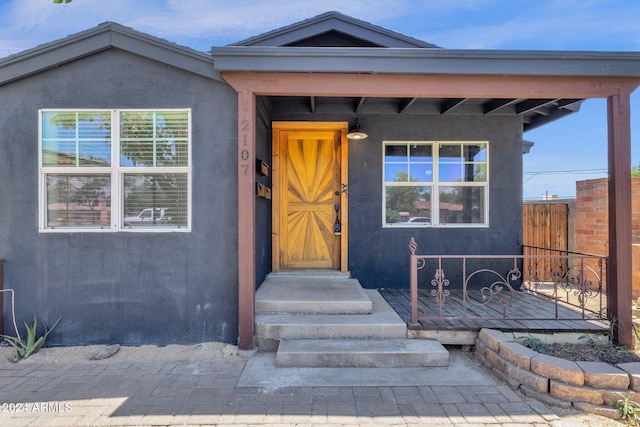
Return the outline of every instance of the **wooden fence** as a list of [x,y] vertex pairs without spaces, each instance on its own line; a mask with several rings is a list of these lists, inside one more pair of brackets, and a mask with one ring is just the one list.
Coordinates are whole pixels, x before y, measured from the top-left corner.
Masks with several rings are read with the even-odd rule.
[[[523,204],[523,244],[527,249],[527,255],[538,256],[542,256],[557,255],[561,252],[565,252],[569,250],[568,238],[568,205],[563,203],[551,203],[547,204]],[[552,262],[552,258],[547,258],[544,262],[550,265],[537,266],[538,271],[542,270],[549,272],[553,270]],[[522,268],[525,275],[532,267],[530,259],[525,259],[525,264]],[[547,276],[539,279],[549,281],[552,279]]]

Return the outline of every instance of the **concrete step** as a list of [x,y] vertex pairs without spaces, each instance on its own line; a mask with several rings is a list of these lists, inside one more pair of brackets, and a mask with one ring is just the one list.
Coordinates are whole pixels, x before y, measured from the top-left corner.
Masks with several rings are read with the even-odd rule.
[[374,339],[385,338],[406,338],[407,332],[405,323],[376,290],[363,290],[372,302],[372,311],[370,315],[353,314],[256,314],[256,334],[259,346],[264,352],[275,348],[268,341],[276,342],[287,339],[326,339],[349,338]]
[[443,367],[448,365],[449,355],[448,351],[436,340],[406,339],[365,340],[327,340],[321,339],[281,340],[276,356],[276,363],[278,367],[424,367]]
[[372,302],[362,288],[357,279],[350,279],[346,273],[317,274],[312,275],[301,273],[279,273],[269,275],[256,293],[256,314],[275,313],[324,314],[369,314],[372,310]]

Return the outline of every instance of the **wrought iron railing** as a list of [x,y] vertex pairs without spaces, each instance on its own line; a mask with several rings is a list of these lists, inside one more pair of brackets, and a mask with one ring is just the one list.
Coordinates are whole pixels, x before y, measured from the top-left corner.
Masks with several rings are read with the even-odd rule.
[[[606,300],[603,285],[606,274],[607,257],[558,251],[541,253],[532,253],[526,250],[523,255],[417,255],[417,242],[412,238],[409,245],[410,253],[410,322],[416,324],[423,319],[454,319],[573,320],[602,320],[605,314]],[[544,299],[544,304],[537,305],[526,299],[535,296]]]

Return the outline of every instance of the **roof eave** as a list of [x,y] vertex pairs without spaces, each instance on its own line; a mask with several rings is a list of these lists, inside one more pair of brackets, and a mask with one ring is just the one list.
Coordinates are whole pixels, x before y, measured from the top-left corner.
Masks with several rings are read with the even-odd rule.
[[250,47],[220,47],[212,49],[216,71],[291,72],[363,73],[408,74],[538,75],[561,76],[605,76],[640,77],[640,52],[540,51],[508,51],[384,48]]
[[164,40],[141,33],[115,23],[105,23],[90,29],[53,42],[47,43],[0,60],[0,86],[91,55],[114,48],[122,50],[218,81],[223,81],[219,75],[213,68],[213,59],[208,53],[196,51]]

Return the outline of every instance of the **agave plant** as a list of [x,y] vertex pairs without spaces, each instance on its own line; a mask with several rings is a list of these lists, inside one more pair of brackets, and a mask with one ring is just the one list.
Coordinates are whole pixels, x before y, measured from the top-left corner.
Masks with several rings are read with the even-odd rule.
[[45,323],[45,334],[36,339],[38,322],[36,317],[34,316],[33,325],[30,326],[25,322],[27,338],[23,339],[16,328],[16,337],[4,335],[0,335],[16,350],[19,359],[25,359],[35,353],[41,348],[43,347],[50,332],[56,327],[62,316],[58,318],[51,328],[47,328]]

